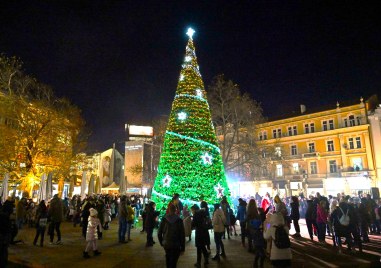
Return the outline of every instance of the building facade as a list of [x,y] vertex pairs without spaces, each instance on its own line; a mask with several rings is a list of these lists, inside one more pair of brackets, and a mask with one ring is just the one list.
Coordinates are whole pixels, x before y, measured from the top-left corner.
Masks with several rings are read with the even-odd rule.
[[[306,113],[305,107],[301,105],[301,115],[270,121],[257,126],[258,143],[262,149],[262,155],[268,164],[258,169],[254,181],[255,190],[261,194],[268,192],[292,195],[303,193],[309,195],[318,192],[335,195],[339,193],[351,194],[366,193],[370,192],[371,187],[379,186],[379,178],[375,164],[375,144],[367,114],[372,108],[370,102],[364,102],[362,98],[359,103],[342,107],[337,103],[336,108],[310,113]],[[373,134],[380,136],[377,140],[381,138],[381,129],[379,125],[379,130]],[[379,164],[381,168],[381,160]]]

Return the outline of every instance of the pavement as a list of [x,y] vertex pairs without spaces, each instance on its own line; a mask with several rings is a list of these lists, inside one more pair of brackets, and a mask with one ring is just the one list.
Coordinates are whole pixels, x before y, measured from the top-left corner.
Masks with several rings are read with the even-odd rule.
[[[133,240],[126,244],[118,243],[117,235],[118,225],[115,219],[109,229],[103,232],[103,239],[98,241],[98,249],[103,253],[95,258],[90,252],[91,258],[85,260],[82,256],[86,243],[82,236],[80,226],[73,227],[72,223],[66,222],[61,224],[62,245],[49,245],[49,238],[45,235],[45,244],[42,248],[32,244],[36,229],[26,227],[19,231],[18,239],[22,239],[24,243],[9,246],[9,267],[50,267],[55,268],[84,267],[88,268],[123,267],[133,268],[148,267],[160,268],[165,266],[165,254],[163,249],[158,243],[156,230],[153,237],[157,243],[152,247],[145,248],[146,234],[140,233],[141,227],[132,228],[131,239]],[[292,267],[381,267],[381,236],[370,236],[371,242],[364,245],[364,253],[350,253],[345,250],[340,255],[332,245],[332,241],[327,238],[327,244],[321,244],[308,238],[306,227],[303,219],[300,223],[303,237],[295,239],[291,237],[293,257]],[[241,244],[240,235],[223,240],[227,256],[218,263],[210,259],[208,267],[248,268],[253,266],[254,254],[247,251]],[[177,267],[183,268],[193,267],[196,260],[196,249],[194,245],[194,231],[191,241],[186,242],[185,253],[180,256]],[[212,232],[211,236],[211,258],[215,253],[215,246]],[[271,267],[268,258],[265,263],[265,267]],[[240,233],[238,224],[236,233]]]

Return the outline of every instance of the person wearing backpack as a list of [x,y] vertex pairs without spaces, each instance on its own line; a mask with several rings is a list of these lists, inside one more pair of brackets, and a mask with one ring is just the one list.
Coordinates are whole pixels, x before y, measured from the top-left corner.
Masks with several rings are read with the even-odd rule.
[[289,234],[289,229],[284,219],[284,216],[278,212],[271,215],[269,225],[263,236],[264,236],[264,239],[270,239],[271,237],[272,243],[270,255],[270,259],[273,267],[286,268],[291,266],[292,252],[291,254],[290,241],[288,236]]
[[184,225],[182,219],[176,214],[177,208],[173,203],[169,203],[166,216],[162,220],[159,227],[158,232],[158,238],[160,245],[164,248],[166,255],[166,268],[176,268],[177,262],[179,257],[181,253],[185,251],[185,236]]
[[348,250],[351,250],[352,246],[351,227],[351,222],[350,218],[354,215],[350,212],[350,208],[346,201],[341,201],[339,204],[338,208],[335,209],[332,213],[330,218],[332,222],[333,231],[334,235],[335,243],[338,247],[338,253],[341,254],[342,252],[342,243],[341,238],[345,236],[348,247]]
[[226,218],[223,212],[220,208],[220,204],[216,203],[218,204],[214,204],[214,211],[212,219],[213,228],[214,234],[214,238],[216,246],[216,255],[211,259],[213,260],[220,261],[220,254],[225,257],[225,252],[224,245],[222,241],[222,237],[225,231]]

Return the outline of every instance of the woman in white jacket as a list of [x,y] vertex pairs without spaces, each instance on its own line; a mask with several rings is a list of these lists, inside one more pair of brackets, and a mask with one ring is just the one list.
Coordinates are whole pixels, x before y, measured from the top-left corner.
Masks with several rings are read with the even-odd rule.
[[220,208],[220,204],[214,204],[214,211],[212,219],[212,222],[214,234],[214,238],[216,246],[216,255],[211,259],[213,260],[220,261],[220,253],[224,258],[225,254],[224,245],[222,241],[222,237],[224,234],[225,230],[226,218],[224,212]]
[[272,214],[271,216],[269,226],[264,234],[264,238],[266,239],[270,239],[271,238],[273,242],[272,243],[270,255],[270,259],[272,263],[273,267],[283,267],[281,268],[291,267],[291,260],[292,256],[290,247],[286,248],[278,248],[275,244],[274,242],[275,238],[275,233],[276,229],[275,226],[283,226],[283,227],[288,235],[289,233],[289,229],[286,223],[285,222],[284,217],[280,212]]

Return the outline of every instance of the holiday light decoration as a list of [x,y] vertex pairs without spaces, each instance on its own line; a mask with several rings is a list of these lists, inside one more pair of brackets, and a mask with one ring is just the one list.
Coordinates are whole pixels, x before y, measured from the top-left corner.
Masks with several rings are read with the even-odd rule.
[[229,192],[219,147],[213,125],[202,78],[199,69],[192,37],[194,33],[194,29],[188,29],[187,35],[189,36],[184,59],[176,92],[165,135],[163,149],[151,198],[157,203],[157,209],[164,211],[175,193],[180,194],[180,200],[186,204],[198,204],[203,200],[211,204],[218,203],[223,195],[227,196],[230,201]]

